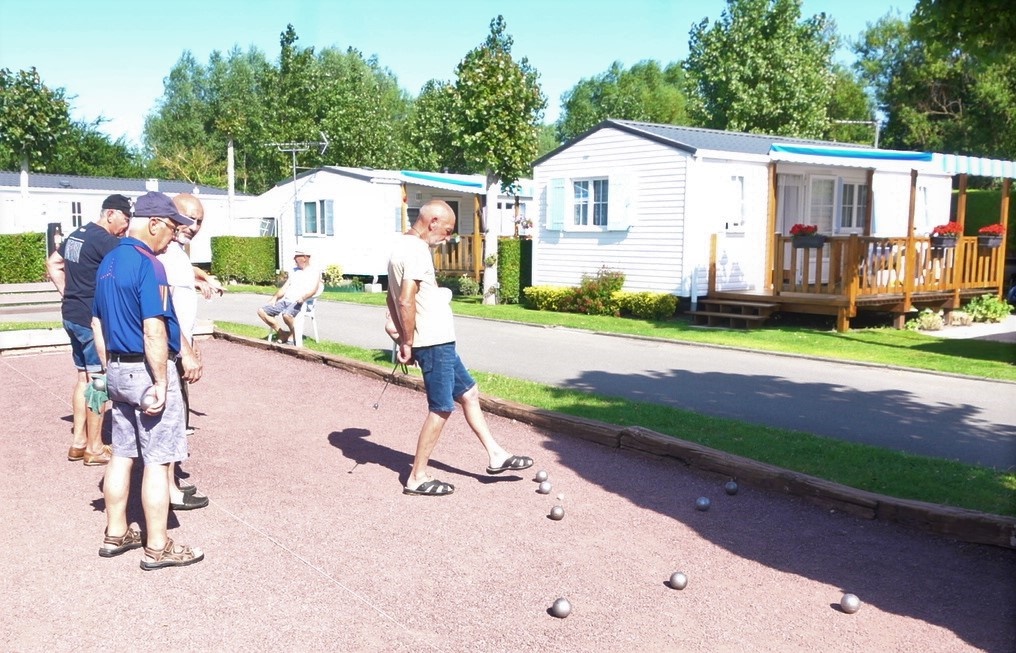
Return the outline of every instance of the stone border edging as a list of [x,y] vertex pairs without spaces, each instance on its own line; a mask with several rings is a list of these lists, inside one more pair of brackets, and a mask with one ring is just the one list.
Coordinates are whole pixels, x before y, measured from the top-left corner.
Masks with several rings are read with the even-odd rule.
[[[1016,518],[872,493],[714,449],[637,426],[624,427],[538,408],[506,400],[481,396],[482,410],[545,430],[577,437],[609,447],[634,451],[660,458],[671,459],[693,468],[733,478],[749,485],[801,497],[813,503],[859,517],[901,524],[924,531],[966,542],[1016,549]],[[417,376],[392,375],[389,370],[350,359],[231,334],[214,328],[213,337],[265,350],[273,350],[308,361],[320,363],[423,392],[423,380]]]

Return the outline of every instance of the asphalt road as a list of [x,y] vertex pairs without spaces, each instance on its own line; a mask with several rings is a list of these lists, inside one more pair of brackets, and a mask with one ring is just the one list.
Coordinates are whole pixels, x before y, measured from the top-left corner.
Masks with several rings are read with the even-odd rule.
[[[541,327],[458,317],[456,323],[459,351],[468,368],[557,386],[666,405],[706,414],[904,451],[924,456],[950,459],[1003,469],[1016,468],[1016,384],[731,349],[598,334],[570,329]],[[390,349],[390,342],[383,331],[384,308],[321,300],[317,306],[320,338],[365,348]],[[264,296],[230,294],[200,304],[198,317],[259,325],[256,311]]]

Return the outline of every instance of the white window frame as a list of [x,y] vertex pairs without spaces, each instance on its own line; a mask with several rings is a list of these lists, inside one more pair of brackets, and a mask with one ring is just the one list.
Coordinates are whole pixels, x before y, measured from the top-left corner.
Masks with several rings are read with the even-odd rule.
[[82,226],[83,219],[82,204],[80,201],[70,201],[71,211],[71,222],[72,228],[77,228]]
[[[808,182],[807,213],[807,223],[817,225],[819,232],[828,235],[832,233],[835,229],[837,218],[838,196],[837,198],[838,178],[830,175],[810,175]],[[823,204],[821,208],[828,206],[829,214],[820,218],[816,214],[816,201],[815,185],[820,182],[831,184],[831,199],[828,205]]]
[[[303,205],[301,214],[301,218],[303,225],[302,234],[305,236],[325,236],[323,215],[324,215],[324,200],[315,200],[313,201],[303,201]],[[312,208],[314,213],[315,228],[311,230],[310,226],[309,209]]]
[[[570,179],[570,205],[571,203],[570,221],[568,225],[568,230],[585,231],[606,231],[610,222],[609,200],[610,190],[609,178],[605,176]],[[580,185],[584,185],[586,197],[580,198],[576,195]]]
[[[866,182],[840,178],[837,217],[836,232],[846,234],[861,234],[864,230],[864,223],[871,197],[870,189]],[[848,192],[848,187],[852,189],[853,196],[848,204],[847,198]],[[863,203],[858,199],[862,191],[865,197]]]

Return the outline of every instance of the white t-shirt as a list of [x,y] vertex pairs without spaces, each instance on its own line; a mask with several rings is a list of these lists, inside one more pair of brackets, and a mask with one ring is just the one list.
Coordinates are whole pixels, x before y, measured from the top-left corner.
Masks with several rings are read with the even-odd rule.
[[400,297],[404,281],[416,281],[420,282],[416,298],[416,317],[413,347],[422,347],[455,342],[453,315],[450,304],[452,297],[451,290],[437,286],[432,254],[426,242],[412,234],[406,234],[397,240],[388,265],[388,279],[390,288],[395,297]]
[[317,290],[318,282],[321,276],[319,271],[315,267],[308,266],[307,268],[301,269],[297,267],[289,272],[288,281],[288,285],[282,299],[285,301],[295,302],[300,301],[307,295]]
[[192,264],[182,245],[174,241],[169,244],[167,251],[157,257],[163,265],[167,276],[167,282],[171,289],[174,309],[181,329],[181,336],[187,339],[188,343],[193,344],[193,334],[196,323],[198,295],[195,286],[195,278]]

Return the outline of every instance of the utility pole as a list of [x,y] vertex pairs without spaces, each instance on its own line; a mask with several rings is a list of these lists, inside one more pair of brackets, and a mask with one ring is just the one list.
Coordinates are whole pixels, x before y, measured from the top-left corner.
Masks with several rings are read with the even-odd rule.
[[[293,206],[294,228],[296,220],[300,219],[299,202],[297,186],[297,153],[307,151],[315,147],[320,147],[320,156],[324,154],[329,143],[327,137],[323,132],[319,132],[322,140],[318,142],[279,142],[267,143],[263,145],[276,147],[279,152],[290,153],[292,160],[292,169],[294,192]],[[283,264],[283,255],[284,251],[283,240],[282,216],[276,221],[277,255],[279,266]]]

